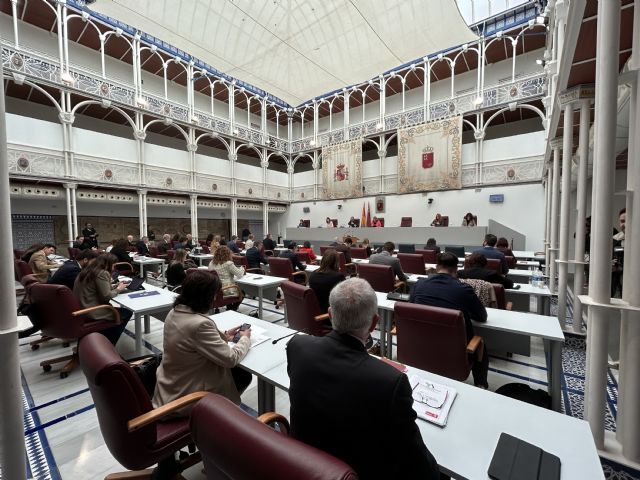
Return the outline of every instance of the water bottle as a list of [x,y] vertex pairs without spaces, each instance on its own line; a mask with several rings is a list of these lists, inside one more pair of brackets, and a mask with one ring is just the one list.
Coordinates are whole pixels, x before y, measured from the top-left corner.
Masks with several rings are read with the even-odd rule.
[[531,283],[532,287],[538,288],[539,287],[540,277],[540,273],[537,269],[533,271],[531,279]]

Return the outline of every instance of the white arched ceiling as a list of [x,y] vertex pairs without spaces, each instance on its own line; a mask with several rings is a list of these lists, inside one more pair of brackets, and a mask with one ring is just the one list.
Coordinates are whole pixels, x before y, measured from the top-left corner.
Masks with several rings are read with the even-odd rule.
[[182,50],[226,73],[270,93],[294,106],[334,90],[365,81],[383,72],[426,55],[469,42],[477,38],[466,24],[452,0],[389,0],[381,1],[359,0],[280,0],[266,1],[244,0],[174,0],[169,2],[156,0],[99,0],[91,4],[91,9],[125,22]]

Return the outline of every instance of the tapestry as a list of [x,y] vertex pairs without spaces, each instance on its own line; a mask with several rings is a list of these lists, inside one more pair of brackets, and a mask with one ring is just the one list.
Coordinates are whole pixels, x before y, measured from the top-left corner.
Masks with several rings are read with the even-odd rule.
[[421,125],[398,130],[398,167],[399,193],[418,191],[450,190],[461,188],[461,151],[462,117],[458,116],[453,118],[436,121]]
[[330,199],[352,197],[362,197],[362,144],[361,140],[352,141],[322,148],[322,162],[324,197]]

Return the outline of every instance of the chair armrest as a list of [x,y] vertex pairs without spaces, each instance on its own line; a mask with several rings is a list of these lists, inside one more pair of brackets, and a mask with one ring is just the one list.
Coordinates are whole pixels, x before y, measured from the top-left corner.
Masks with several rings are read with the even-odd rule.
[[352,263],[345,263],[345,267],[348,267],[355,266],[355,263],[351,262]]
[[88,313],[99,310],[106,309],[110,311],[114,314],[115,318],[115,323],[120,325],[120,315],[118,309],[109,304],[100,305],[91,307],[72,312],[72,316],[76,316],[85,315]]
[[482,350],[483,341],[482,337],[475,335],[469,342],[466,349],[469,354],[476,353],[474,352],[478,351],[477,357],[479,361],[482,361],[483,348]]
[[186,395],[137,417],[129,421],[127,424],[128,431],[132,432],[137,430],[157,421],[178,410],[194,403],[198,401],[210,393],[209,392],[199,391]]
[[267,412],[257,417],[257,420],[261,422],[266,425],[273,426],[271,425],[276,424],[280,427],[280,431],[285,434],[288,435],[290,429],[290,425],[287,419],[282,415],[275,412]]
[[328,313],[326,313],[314,317],[314,320],[318,322],[325,321],[323,320],[328,320],[330,317]]
[[305,279],[304,284],[307,285],[308,283],[308,277],[306,272],[304,271],[297,271],[292,273],[292,277],[294,277],[297,275],[303,275]]
[[248,268],[244,270],[247,272],[254,272],[262,274],[262,272],[263,272],[261,268]]
[[397,281],[399,282],[394,283],[394,289],[397,290],[401,289],[404,291],[406,291],[406,282],[402,281]]

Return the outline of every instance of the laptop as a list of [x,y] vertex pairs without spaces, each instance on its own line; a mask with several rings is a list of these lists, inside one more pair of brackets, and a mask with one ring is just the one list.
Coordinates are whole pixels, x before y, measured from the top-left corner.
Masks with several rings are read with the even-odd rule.
[[145,279],[137,276],[132,278],[131,282],[129,284],[126,288],[127,291],[132,292],[138,291],[140,290],[144,290],[144,287],[141,285],[144,283]]

